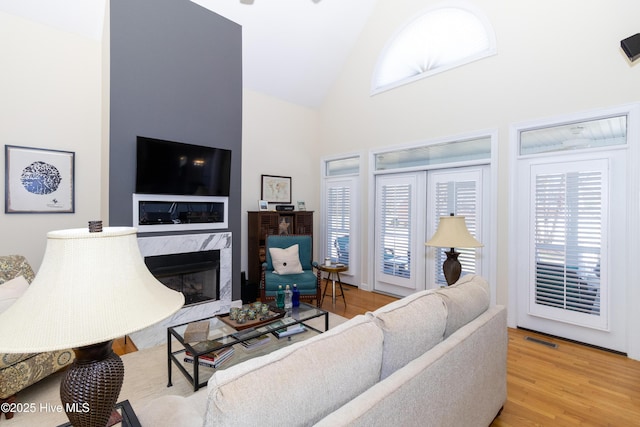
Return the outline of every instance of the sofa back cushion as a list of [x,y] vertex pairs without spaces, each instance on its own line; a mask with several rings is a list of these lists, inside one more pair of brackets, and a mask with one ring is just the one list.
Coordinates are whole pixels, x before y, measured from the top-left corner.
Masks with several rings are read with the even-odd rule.
[[379,328],[363,316],[356,317],[324,333],[260,357],[254,358],[215,373],[209,381],[207,406],[204,426],[253,426],[258,425],[273,426],[308,425],[313,424],[360,394],[378,381],[382,362],[383,335]]
[[368,317],[373,318],[376,323],[384,332],[383,363],[381,373],[381,380],[385,378],[417,357],[430,349],[442,341],[447,321],[446,310],[441,298],[433,290],[420,292],[391,303],[371,313],[367,313]]
[[444,334],[445,339],[462,326],[474,319],[489,308],[490,292],[488,283],[481,276],[470,274],[464,276],[453,285],[436,291],[442,297],[447,309],[447,315],[446,330]]

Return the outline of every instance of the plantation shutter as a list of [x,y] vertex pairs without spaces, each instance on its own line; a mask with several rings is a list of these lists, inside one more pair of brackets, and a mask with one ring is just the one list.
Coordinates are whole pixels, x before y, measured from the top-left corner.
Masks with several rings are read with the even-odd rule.
[[[534,216],[532,233],[535,257],[532,312],[551,314],[548,308],[591,316],[601,316],[600,296],[603,292],[600,276],[601,262],[601,249],[603,245],[603,228],[606,221],[605,209],[607,197],[606,191],[607,164],[605,160],[568,164],[540,165],[532,167],[532,203]],[[576,320],[570,317],[566,320]]]
[[326,202],[326,242],[325,246],[328,250],[332,262],[342,263],[349,267],[350,255],[350,241],[352,197],[352,186],[351,181],[331,181],[327,183]]
[[415,288],[415,281],[412,275],[412,264],[411,260],[412,236],[416,235],[416,226],[414,222],[415,210],[416,175],[412,174],[377,177],[376,206],[376,275],[378,280],[404,287]]
[[[452,213],[456,215],[464,216],[467,228],[472,236],[481,242],[480,227],[480,221],[482,209],[480,193],[481,183],[481,170],[461,172],[434,172],[431,178],[432,182],[433,204],[435,211],[432,218],[433,224],[433,231],[437,229],[441,216],[447,216]],[[455,248],[460,254],[458,258],[462,266],[462,275],[472,273],[479,273],[479,267],[475,249],[465,248]],[[435,283],[439,286],[446,286],[447,282],[443,274],[442,265],[446,258],[445,252],[451,248],[435,248]]]

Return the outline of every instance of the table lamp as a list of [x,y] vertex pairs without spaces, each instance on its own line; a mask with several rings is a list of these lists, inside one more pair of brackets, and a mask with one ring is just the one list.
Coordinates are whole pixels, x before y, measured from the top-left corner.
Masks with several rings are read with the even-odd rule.
[[35,279],[24,294],[0,316],[0,353],[33,353],[73,348],[76,358],[61,383],[60,393],[68,418],[74,426],[106,426],[118,398],[124,377],[124,364],[111,348],[114,339],[149,326],[173,314],[184,305],[184,295],[163,285],[148,270],[139,251],[135,227],[107,227],[103,231],[101,221],[91,221],[88,229],[74,229],[49,232],[43,261]]
[[462,270],[460,262],[458,260],[459,253],[454,251],[454,247],[465,248],[483,247],[483,245],[472,236],[467,229],[464,216],[455,216],[452,214],[449,216],[441,216],[437,229],[433,237],[424,245],[428,246],[450,248],[450,251],[445,252],[447,257],[443,264],[443,272],[448,285],[454,284],[459,278]]

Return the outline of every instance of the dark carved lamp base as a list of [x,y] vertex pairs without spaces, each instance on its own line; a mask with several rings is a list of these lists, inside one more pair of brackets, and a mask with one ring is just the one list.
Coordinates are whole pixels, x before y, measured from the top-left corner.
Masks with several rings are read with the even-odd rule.
[[443,264],[443,271],[446,281],[449,286],[455,283],[459,278],[461,274],[461,265],[458,259],[459,253],[455,252],[454,248],[451,248],[450,251],[445,252],[447,258]]

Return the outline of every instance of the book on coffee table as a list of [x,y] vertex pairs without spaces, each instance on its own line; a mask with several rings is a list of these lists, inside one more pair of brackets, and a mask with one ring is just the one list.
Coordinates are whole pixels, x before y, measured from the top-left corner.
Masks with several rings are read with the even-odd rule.
[[241,343],[245,349],[249,350],[254,349],[258,347],[260,347],[270,342],[271,338],[267,335],[261,335],[261,336],[244,341]]
[[273,331],[273,333],[278,339],[282,338],[305,332],[306,328],[301,324],[297,324],[292,326],[291,326]]
[[[234,347],[229,347],[210,353],[199,356],[198,361],[201,366],[204,366],[216,368],[218,367],[231,357],[234,353]],[[185,353],[184,361],[188,363],[193,363],[194,359],[193,355],[188,352]]]

